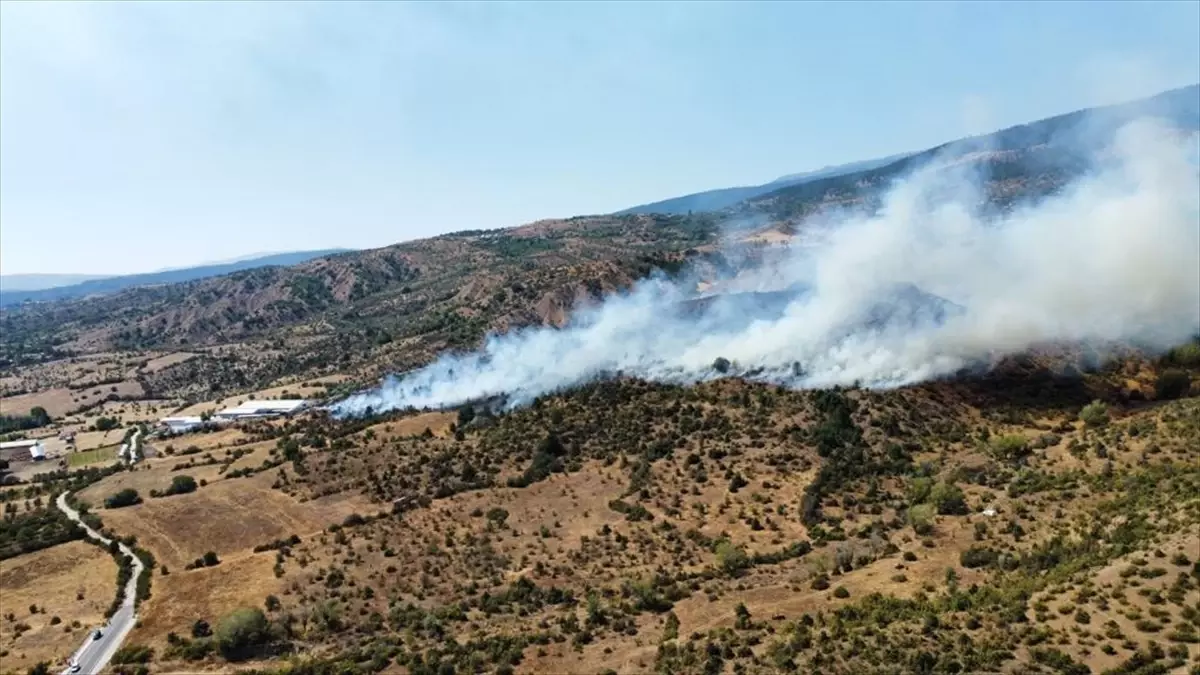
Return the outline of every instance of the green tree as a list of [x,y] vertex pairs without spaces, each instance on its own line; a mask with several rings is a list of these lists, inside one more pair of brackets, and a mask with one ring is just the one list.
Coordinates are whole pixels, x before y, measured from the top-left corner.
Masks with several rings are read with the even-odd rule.
[[680,624],[679,620],[673,611],[667,613],[662,640],[665,641],[674,640],[678,638],[678,632]]
[[939,515],[965,515],[968,511],[964,494],[960,488],[951,483],[939,482],[930,492],[929,499]]
[[197,483],[193,477],[186,475],[181,475],[173,477],[171,484],[166,493],[170,495],[183,494],[193,492],[197,489]]
[[926,535],[932,533],[934,526],[935,507],[930,504],[920,504],[909,507],[908,514],[908,521],[918,535]]
[[1084,407],[1079,414],[1079,419],[1089,428],[1099,428],[1105,426],[1109,421],[1108,408],[1103,402],[1096,400]]
[[114,509],[134,505],[142,502],[142,500],[137,491],[131,488],[125,488],[107,497],[104,502],[106,508]]
[[263,611],[257,608],[244,607],[235,610],[222,618],[218,623],[215,633],[216,642],[221,654],[228,660],[236,660],[247,657],[253,649],[266,643],[269,639],[268,621]]
[[1029,447],[1027,439],[1023,436],[1015,434],[1011,434],[992,438],[990,444],[990,448],[993,454],[1002,460],[1015,462],[1021,460],[1029,454]]
[[933,487],[933,479],[926,477],[917,477],[912,480],[908,491],[910,505],[924,503],[928,498]]
[[475,417],[475,410],[473,405],[468,405],[459,409],[457,417],[457,425],[459,429],[462,429],[473,421]]
[[507,510],[500,507],[493,507],[486,512],[486,519],[497,527],[502,527],[509,516],[509,512]]
[[727,540],[723,540],[715,547],[715,552],[719,568],[727,574],[734,575],[746,567],[748,563],[748,559],[745,551]]
[[748,609],[743,603],[739,603],[735,609],[735,628],[740,629],[748,629],[751,624],[751,615]]

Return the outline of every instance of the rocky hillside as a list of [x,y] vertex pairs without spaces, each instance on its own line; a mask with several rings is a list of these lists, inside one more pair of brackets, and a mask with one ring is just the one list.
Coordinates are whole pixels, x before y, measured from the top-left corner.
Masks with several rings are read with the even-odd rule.
[[[183,347],[203,354],[200,359],[154,374],[151,391],[180,393],[179,386],[200,386],[198,393],[210,393],[295,373],[354,367],[370,378],[383,370],[421,363],[439,349],[472,347],[486,332],[522,325],[562,323],[572,308],[624,288],[653,269],[675,267],[688,251],[712,243],[715,231],[713,219],[705,217],[623,216],[546,221],[498,232],[466,232],[311,261],[295,266],[257,269],[187,283],[132,289],[110,296],[77,301],[30,305],[0,313],[3,357],[9,367],[81,353]],[[216,345],[242,346],[234,349],[209,350]]]

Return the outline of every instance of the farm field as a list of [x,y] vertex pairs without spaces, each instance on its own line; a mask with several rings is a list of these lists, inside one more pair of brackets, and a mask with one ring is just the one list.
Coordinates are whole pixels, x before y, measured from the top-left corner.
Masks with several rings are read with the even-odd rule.
[[[24,673],[39,662],[60,663],[78,648],[87,632],[103,623],[104,613],[113,599],[117,565],[103,549],[81,541],[75,541],[0,561],[0,653],[0,673]],[[35,605],[38,610],[36,614],[29,611]]]

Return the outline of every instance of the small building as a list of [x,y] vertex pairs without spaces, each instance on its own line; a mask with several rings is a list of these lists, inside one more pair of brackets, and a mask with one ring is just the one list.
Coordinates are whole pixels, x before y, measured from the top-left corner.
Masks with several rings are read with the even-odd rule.
[[9,461],[38,461],[47,457],[41,439],[22,439],[0,443],[0,458]]
[[179,417],[165,417],[160,420],[160,424],[168,432],[174,434],[181,434],[200,427],[206,423],[200,416],[181,416]]

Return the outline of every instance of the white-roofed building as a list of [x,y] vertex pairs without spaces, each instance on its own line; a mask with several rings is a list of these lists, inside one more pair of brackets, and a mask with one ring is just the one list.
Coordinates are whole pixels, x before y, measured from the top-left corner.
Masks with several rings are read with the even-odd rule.
[[205,423],[201,417],[197,416],[182,416],[178,417],[165,417],[160,420],[160,425],[166,428],[166,431],[176,434],[184,433],[200,427]]
[[33,460],[40,460],[46,457],[45,448],[40,439],[23,439],[0,443],[0,459],[5,459],[9,461],[26,461],[26,457]]
[[303,399],[291,399],[289,400],[253,400],[247,401],[235,407],[222,410],[214,414],[214,418],[222,420],[234,421],[238,420],[264,418],[290,415],[309,407],[310,402]]

